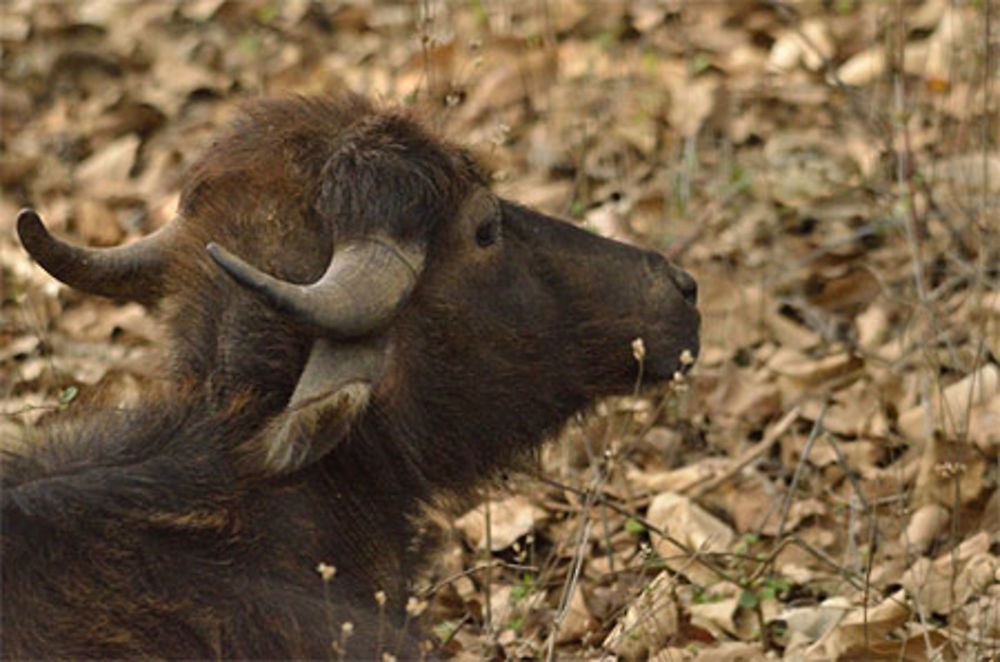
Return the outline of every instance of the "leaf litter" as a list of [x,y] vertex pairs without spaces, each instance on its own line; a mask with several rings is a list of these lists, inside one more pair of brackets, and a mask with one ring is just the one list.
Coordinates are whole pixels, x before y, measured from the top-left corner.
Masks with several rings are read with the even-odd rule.
[[997,5],[993,2],[676,2],[555,0],[495,3],[339,3],[209,0],[38,3],[16,0],[0,9],[3,151],[0,155],[0,437],[13,445],[21,430],[67,409],[128,404],[161,377],[162,332],[145,310],[86,297],[54,283],[16,246],[12,220],[23,203],[37,206],[57,231],[85,245],[115,245],[150,232],[172,216],[183,171],[240,99],[260,93],[354,91],[421,107],[441,131],[471,146],[491,166],[499,191],[606,235],[665,251],[698,277],[704,346],[694,371],[680,386],[601,403],[542,452],[537,471],[488,490],[489,509],[432,516],[448,540],[416,592],[431,603],[425,615],[446,657],[691,660],[986,660],[1000,656],[1000,226],[1000,148],[997,129]]

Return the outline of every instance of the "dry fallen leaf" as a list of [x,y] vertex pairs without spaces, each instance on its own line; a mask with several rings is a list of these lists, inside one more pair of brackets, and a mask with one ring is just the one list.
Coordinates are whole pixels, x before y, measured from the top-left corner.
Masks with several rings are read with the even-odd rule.
[[529,533],[535,528],[536,524],[547,516],[546,511],[534,505],[526,496],[513,496],[504,500],[478,506],[454,521],[456,528],[461,531],[472,548],[485,549],[487,544],[487,520],[486,509],[489,508],[489,515],[491,551],[499,551],[511,546],[519,538]]
[[695,135],[714,108],[718,81],[706,78],[685,81],[679,86],[675,90],[669,112],[669,118],[671,123],[682,136],[690,136]]
[[915,554],[922,554],[950,521],[951,514],[949,509],[937,503],[928,503],[915,511],[911,517],[904,534],[903,543],[908,548],[912,548]]
[[761,662],[770,659],[757,643],[731,642],[722,642],[717,647],[701,650],[694,659],[695,662]]
[[770,196],[781,203],[790,206],[802,205],[805,200],[823,199],[848,190],[856,180],[858,168],[842,141],[837,136],[815,131],[794,133],[790,132],[779,134],[765,145],[764,156],[768,168],[760,185],[766,186]]
[[[828,655],[835,660],[845,660],[860,655],[874,654],[871,644],[886,642],[888,636],[891,632],[905,623],[910,613],[903,591],[899,591],[882,602],[867,609],[855,607],[845,615],[843,619],[820,642]],[[877,659],[892,659],[877,654]]]
[[556,639],[557,643],[563,643],[582,640],[590,633],[597,630],[598,624],[592,616],[587,608],[582,590],[577,589],[573,594],[567,607],[566,613],[560,626]]
[[111,182],[123,181],[127,179],[135,163],[140,143],[140,139],[133,134],[128,134],[106,145],[76,167],[75,177],[77,186],[84,187],[95,187]]
[[933,560],[921,557],[904,573],[901,582],[914,601],[927,611],[937,613],[949,613],[961,607],[971,599],[984,594],[987,587],[994,582],[994,576],[999,566],[996,557],[988,553],[991,537],[985,532],[981,532],[962,543],[956,550],[944,554]]
[[927,440],[934,429],[942,429],[951,434],[964,420],[968,409],[989,401],[1000,392],[1000,368],[993,364],[987,363],[975,372],[952,384],[945,388],[941,398],[935,391],[929,404],[918,405],[900,414],[897,424],[900,431],[911,441],[920,442]]
[[755,619],[747,618],[746,610],[741,607],[741,601],[744,590],[734,584],[727,582],[720,582],[706,588],[704,600],[685,601],[684,608],[690,616],[691,624],[712,634],[715,639],[722,641],[729,637],[745,640],[752,639],[754,631],[757,626]]
[[805,22],[800,26],[786,31],[778,36],[771,48],[768,61],[768,69],[775,73],[786,73],[800,63],[808,69],[815,71],[819,69],[834,56],[834,44],[827,23],[821,19],[814,19]]
[[784,610],[777,616],[777,620],[784,623],[789,642],[794,642],[794,646],[789,643],[786,648],[793,648],[800,653],[808,647],[828,634],[844,617],[850,610],[850,603],[843,595],[825,600],[817,605],[806,607],[796,607]]
[[[668,492],[656,496],[650,504],[646,517],[649,522],[690,549],[696,555],[708,552],[726,552],[736,536],[729,527],[688,498],[675,493]],[[667,539],[660,539],[656,541],[656,550],[668,567],[682,574],[697,585],[711,584],[717,580],[717,576],[692,557],[690,553]]]
[[603,647],[618,656],[629,661],[647,659],[651,653],[663,647],[667,641],[677,633],[679,624],[678,609],[673,595],[674,579],[668,572],[661,572],[644,588],[642,592],[629,606],[626,612],[618,621],[603,643]]
[[684,648],[672,647],[665,647],[648,658],[648,662],[690,662],[695,659],[696,653],[691,647]]

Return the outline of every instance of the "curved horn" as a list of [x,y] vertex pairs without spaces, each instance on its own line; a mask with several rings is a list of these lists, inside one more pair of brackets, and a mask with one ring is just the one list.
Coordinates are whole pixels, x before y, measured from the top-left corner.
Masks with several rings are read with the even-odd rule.
[[72,245],[52,236],[45,227],[38,214],[31,208],[23,208],[17,216],[17,232],[23,246],[45,271],[64,284],[89,293],[112,298],[152,303],[163,295],[163,282],[166,262],[165,249],[171,242],[171,236],[176,230],[176,220],[144,238],[128,245],[105,248],[92,248]]
[[294,284],[273,277],[255,268],[215,243],[208,243],[207,250],[218,265],[237,282],[256,293],[269,305],[301,322],[343,337],[357,337],[365,334],[387,322],[413,289],[423,266],[424,255],[422,251],[397,244],[391,240],[368,237],[345,244],[336,251],[324,275],[314,283],[307,285]]

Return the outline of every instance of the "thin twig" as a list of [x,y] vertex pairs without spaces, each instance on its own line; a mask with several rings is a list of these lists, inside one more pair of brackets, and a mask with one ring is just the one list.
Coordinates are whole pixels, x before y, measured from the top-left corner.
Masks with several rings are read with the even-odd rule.
[[[704,567],[721,579],[735,584],[739,583],[735,578],[701,557],[706,556],[713,557],[732,556],[732,554],[712,553],[705,553],[691,548],[684,543],[658,527],[647,519],[632,511],[609,500],[607,506],[618,513],[631,518],[638,522],[651,533],[669,542],[683,551],[687,557],[697,561]],[[538,480],[557,488],[564,489],[580,496],[586,496],[586,492],[578,488],[560,483],[552,479],[539,475]]]
[[817,549],[808,543],[798,535],[794,535],[788,540],[808,553],[824,564],[833,569],[843,578],[855,588],[860,591],[864,591],[864,583],[863,579],[853,572],[845,568],[834,559],[821,550]]
[[784,530],[790,509],[798,483],[812,447],[822,428],[822,423],[829,405],[829,400],[824,400],[820,411],[815,421],[802,453],[783,501],[782,509],[776,536],[779,540],[783,538]]
[[870,597],[871,581],[871,573],[873,568],[875,551],[876,547],[874,543],[878,531],[877,526],[877,512],[873,512],[869,523],[868,546],[868,553],[866,561],[864,584],[864,592],[862,604],[864,612],[863,617],[864,628],[865,650],[871,650],[869,635],[868,620],[868,615],[867,611]]
[[455,626],[451,630],[441,643],[442,648],[448,644],[457,634],[461,628],[471,620],[471,613],[466,612]]
[[[488,563],[485,568],[484,587],[485,629],[493,637],[492,604],[492,564]],[[490,501],[488,497],[484,503],[485,527],[485,547],[487,556],[492,558],[493,549],[492,544],[492,525]]]
[[744,191],[743,186],[733,186],[720,198],[714,198],[704,209],[695,220],[695,229],[689,234],[668,248],[665,252],[666,256],[673,260],[680,260],[705,234],[711,225],[710,221],[738,195]]
[[434,595],[444,587],[453,583],[463,577],[470,576],[488,568],[504,568],[510,570],[521,571],[535,573],[539,571],[538,567],[530,565],[517,564],[506,562],[500,559],[494,559],[487,562],[478,564],[474,566],[448,576],[425,590],[421,591],[422,598],[428,599]]
[[607,465],[610,461],[610,457],[606,456],[603,461],[596,466],[596,473],[591,488],[587,491],[582,510],[582,524],[580,536],[575,547],[573,562],[570,575],[563,587],[563,591],[560,600],[560,607],[554,624],[549,634],[547,645],[547,662],[551,662],[555,653],[555,640],[569,607],[575,589],[583,559],[583,555],[590,532],[589,514],[606,481],[609,469]]
[[764,456],[788,429],[798,417],[801,410],[801,405],[796,405],[767,432],[762,440],[740,456],[726,472],[700,484],[694,491],[691,496],[697,499],[711,492],[738,474],[747,466]]
[[560,608],[557,613],[553,627],[549,634],[547,645],[546,661],[550,662],[554,659],[556,638],[569,609],[583,563],[583,552],[586,548],[586,541],[589,537],[590,529],[589,517],[585,522],[579,543],[576,548],[569,577],[565,585]]
[[832,449],[836,457],[841,468],[847,477],[857,498],[861,504],[864,513],[868,514],[871,508],[861,488],[861,486],[855,473],[851,468],[847,459],[844,455],[835,439],[830,435],[825,435],[825,438]]

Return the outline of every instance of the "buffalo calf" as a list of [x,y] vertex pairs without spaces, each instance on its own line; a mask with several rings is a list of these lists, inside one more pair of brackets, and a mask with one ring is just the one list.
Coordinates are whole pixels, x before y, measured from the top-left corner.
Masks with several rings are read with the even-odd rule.
[[[174,336],[170,353],[179,383],[198,383],[126,413],[106,413],[41,431],[27,449],[6,457],[3,469],[3,623],[5,654],[26,657],[324,657],[341,641],[343,622],[355,624],[347,652],[360,658],[382,652],[418,656],[403,614],[409,583],[423,558],[414,542],[423,505],[443,494],[462,495],[529,452],[597,398],[670,379],[697,355],[699,324],[694,280],[656,253],[614,242],[497,197],[469,154],[435,137],[404,112],[378,109],[358,97],[335,100],[292,98],[256,102],[215,142],[189,174],[175,223],[137,244],[102,251],[71,246],[49,235],[34,211],[23,211],[17,225],[24,245],[50,273],[71,285],[102,295],[160,303]],[[320,562],[337,568],[327,583],[315,571]],[[640,367],[631,348],[636,337],[646,346]]]

